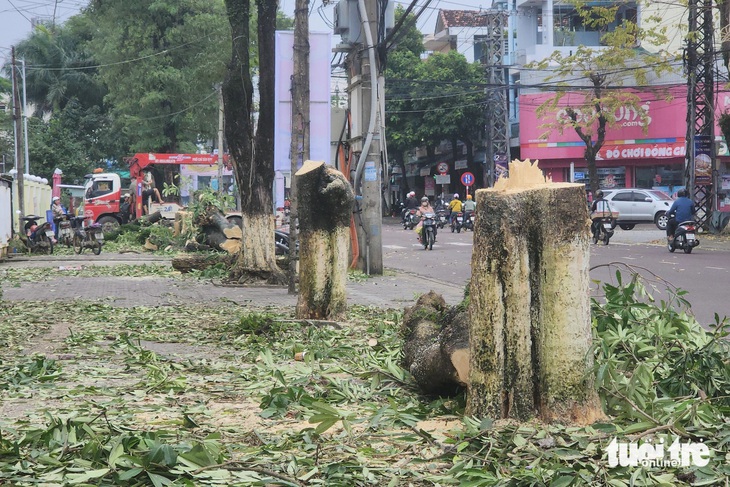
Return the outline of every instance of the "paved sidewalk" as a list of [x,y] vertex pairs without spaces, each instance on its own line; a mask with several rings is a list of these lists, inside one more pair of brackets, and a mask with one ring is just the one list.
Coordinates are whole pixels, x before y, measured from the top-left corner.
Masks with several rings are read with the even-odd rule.
[[[59,269],[59,277],[47,281],[21,283],[19,287],[3,285],[3,299],[10,301],[46,301],[79,299],[90,300],[103,300],[118,306],[172,306],[193,302],[203,303],[214,302],[224,299],[257,306],[296,306],[297,295],[289,295],[285,287],[243,287],[222,285],[210,280],[119,276],[66,278]],[[347,285],[348,303],[390,309],[401,309],[414,303],[417,296],[432,290],[443,295],[448,304],[454,305],[461,301],[463,294],[462,286],[404,272],[387,269],[383,276],[375,276],[359,281],[349,281]],[[5,267],[51,267],[57,269],[82,265],[155,264],[170,264],[170,258],[150,255],[107,254],[98,257],[82,256],[48,256],[38,259],[13,258],[4,263],[0,263],[0,271]]]

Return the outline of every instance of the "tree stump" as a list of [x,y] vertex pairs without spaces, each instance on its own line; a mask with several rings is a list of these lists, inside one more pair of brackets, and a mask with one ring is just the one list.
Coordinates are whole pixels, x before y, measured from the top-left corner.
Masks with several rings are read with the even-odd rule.
[[354,199],[352,188],[341,172],[323,162],[307,160],[295,175],[298,194],[299,248],[299,290],[296,311],[297,318],[322,319],[340,319],[346,310],[346,292],[345,288],[349,261],[349,227]]
[[546,182],[540,170],[528,161],[510,163],[509,179],[500,179],[495,188],[478,190],[470,294],[470,372],[466,414],[481,417],[526,419],[536,415],[547,421],[556,420],[586,422],[601,416],[592,378],[590,294],[589,289],[589,221],[584,186],[580,184]]

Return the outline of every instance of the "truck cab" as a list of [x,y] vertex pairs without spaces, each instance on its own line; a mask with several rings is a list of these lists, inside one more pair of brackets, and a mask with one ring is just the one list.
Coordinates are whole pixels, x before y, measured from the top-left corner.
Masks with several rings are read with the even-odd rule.
[[124,217],[120,213],[121,195],[122,197],[121,179],[119,175],[114,173],[102,173],[88,174],[84,187],[84,195],[83,204],[80,210],[79,214],[84,216],[86,220],[102,225],[103,231],[107,233],[119,227]]

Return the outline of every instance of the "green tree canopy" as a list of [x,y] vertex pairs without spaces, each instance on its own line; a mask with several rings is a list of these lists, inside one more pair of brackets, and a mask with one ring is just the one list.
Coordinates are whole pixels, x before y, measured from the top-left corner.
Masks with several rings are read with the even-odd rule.
[[[635,112],[645,121],[647,114],[636,91],[629,90],[631,86],[648,86],[650,78],[671,71],[674,57],[663,51],[653,53],[640,49],[641,42],[646,40],[655,45],[666,44],[666,39],[661,29],[641,28],[636,22],[625,19],[614,27],[619,4],[597,8],[580,0],[575,7],[586,24],[606,33],[601,38],[602,47],[593,48],[580,45],[569,56],[557,51],[548,58],[531,66],[543,70],[549,69],[551,73],[545,80],[554,81],[560,88],[536,110],[538,117],[548,121],[542,125],[546,135],[551,131],[575,130],[586,146],[584,153],[588,168],[591,190],[596,191],[599,187],[596,163],[597,154],[605,142],[606,130],[616,125],[615,114],[620,108],[627,108]],[[563,98],[567,91],[583,88],[583,97],[576,103],[567,106]],[[560,109],[564,110],[565,117],[546,117]]]

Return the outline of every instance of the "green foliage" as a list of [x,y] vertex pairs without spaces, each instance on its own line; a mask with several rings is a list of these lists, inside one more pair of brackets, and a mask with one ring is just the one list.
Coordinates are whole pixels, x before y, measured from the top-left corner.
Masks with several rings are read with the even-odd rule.
[[[681,291],[658,305],[636,279],[626,284],[604,286],[605,298],[593,302],[596,374],[601,399],[613,416],[588,426],[507,421],[464,416],[464,398],[425,398],[415,389],[409,373],[401,368],[400,312],[352,306],[345,323],[324,323],[295,320],[288,309],[224,302],[215,305],[183,303],[173,307],[124,307],[84,301],[54,303],[53,319],[73,327],[70,336],[59,345],[63,354],[63,375],[54,377],[61,369],[48,358],[24,356],[19,352],[48,328],[48,318],[32,303],[3,303],[0,312],[0,385],[3,411],[23,413],[0,416],[0,482],[18,486],[47,485],[147,486],[152,485],[390,485],[537,486],[722,485],[729,475],[728,366],[727,323],[718,323],[713,332],[703,331],[684,310],[687,304]],[[703,441],[713,452],[709,466],[701,468],[608,467],[606,449],[611,439],[656,439],[667,433],[686,440]],[[294,361],[295,353],[307,351],[303,361]],[[367,346],[369,337],[377,338],[377,347]]]
[[593,303],[595,329],[599,340],[596,347],[596,377],[607,412],[614,416],[647,422],[647,428],[667,424],[679,432],[703,429],[707,418],[718,417],[730,410],[730,320],[717,321],[712,332],[705,331],[696,321],[681,310],[688,307],[683,291],[677,292],[672,301],[656,304],[636,276],[627,285],[621,285],[621,276],[617,273],[619,286],[604,284],[606,304]]
[[230,209],[235,207],[235,202],[234,197],[226,193],[220,193],[210,188],[202,190],[196,191],[190,203],[189,208],[193,215],[193,221],[195,221],[211,207],[216,209],[225,215]]

